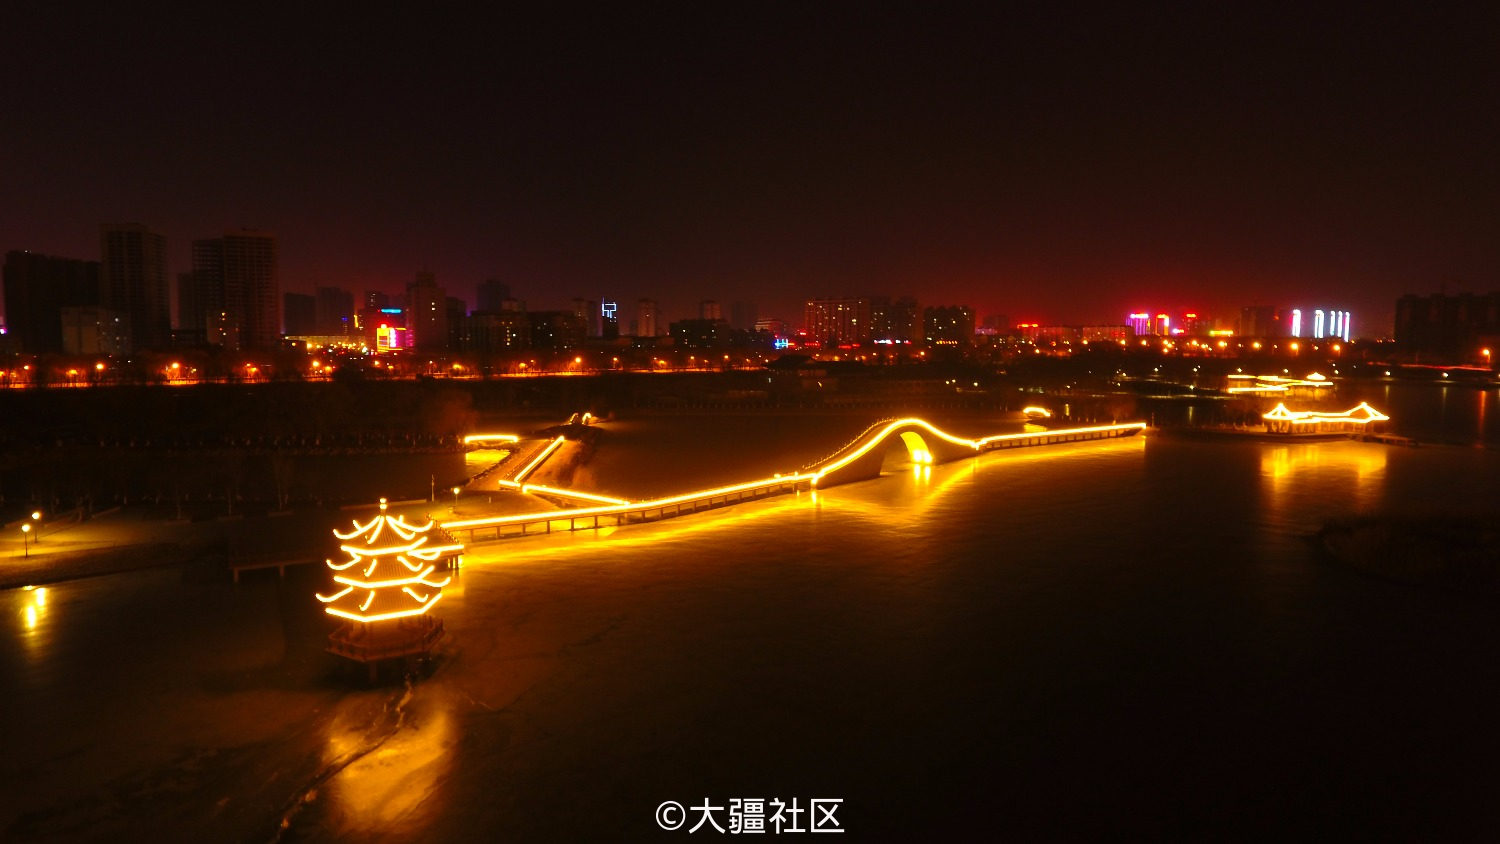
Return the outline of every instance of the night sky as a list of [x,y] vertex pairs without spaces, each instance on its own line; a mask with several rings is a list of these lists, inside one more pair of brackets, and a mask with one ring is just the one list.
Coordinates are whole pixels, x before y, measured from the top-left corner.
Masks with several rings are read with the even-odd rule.
[[189,269],[190,240],[248,226],[279,234],[283,290],[308,291],[321,284],[396,292],[423,266],[472,307],[477,282],[499,276],[533,309],[562,306],[574,296],[619,299],[629,320],[637,297],[658,298],[668,319],[688,315],[702,298],[756,301],[761,315],[800,320],[803,297],[912,293],[925,304],[963,303],[1022,322],[1119,323],[1133,307],[1192,309],[1231,318],[1247,303],[1348,307],[1359,329],[1385,331],[1400,293],[1500,289],[1500,12],[1471,3],[1469,12],[1249,5],[1239,10],[1041,5],[974,16],[933,10],[888,17],[868,7],[809,4],[801,12],[704,5],[691,13],[631,5],[606,15],[578,6],[545,20],[498,8],[487,18],[387,15],[367,5],[342,13],[278,14],[254,5],[217,6],[184,14],[146,14],[128,4],[96,15],[8,9],[3,37],[0,247],[97,259],[100,222],[141,221],[168,236],[172,274]]

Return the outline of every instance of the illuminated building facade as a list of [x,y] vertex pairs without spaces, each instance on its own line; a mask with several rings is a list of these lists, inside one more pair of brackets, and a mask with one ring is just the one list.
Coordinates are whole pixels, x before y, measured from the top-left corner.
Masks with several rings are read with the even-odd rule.
[[849,298],[845,299],[815,299],[806,301],[804,327],[809,338],[816,342],[829,346],[861,344],[870,342],[872,336],[871,301],[865,298]]
[[1310,308],[1292,308],[1289,312],[1289,336],[1293,338],[1338,339],[1348,342],[1352,335],[1352,318],[1350,312],[1334,309]]
[[600,305],[601,323],[601,337],[606,340],[615,340],[620,336],[619,327],[618,304],[611,300],[603,300]]
[[1150,336],[1167,336],[1171,335],[1174,325],[1173,321],[1169,314],[1164,312],[1153,313],[1146,310],[1131,313],[1127,315],[1127,324],[1131,329],[1134,335],[1139,337]]
[[360,313],[361,338],[368,348],[378,353],[383,353],[411,349],[414,338],[409,330],[407,322],[408,314],[402,308],[386,307],[384,308],[366,308]]

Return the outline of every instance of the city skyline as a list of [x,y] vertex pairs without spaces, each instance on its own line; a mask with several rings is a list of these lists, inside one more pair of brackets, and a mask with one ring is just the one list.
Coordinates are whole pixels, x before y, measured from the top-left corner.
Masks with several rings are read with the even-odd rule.
[[[1500,131],[1483,102],[1497,74],[1484,34],[1495,27],[1489,12],[1413,11],[1399,20],[1321,10],[1195,10],[1157,17],[1129,10],[997,12],[991,17],[873,15],[745,13],[731,28],[709,19],[508,20],[502,28],[434,17],[417,20],[319,18],[173,19],[121,11],[61,20],[45,9],[19,13],[4,91],[17,132],[0,174],[0,189],[29,203],[5,228],[3,248],[94,260],[100,222],[138,221],[165,236],[170,276],[189,269],[192,239],[245,226],[279,233],[282,291],[312,293],[319,286],[398,293],[418,269],[469,301],[477,284],[496,277],[536,308],[564,307],[570,298],[659,301],[664,317],[691,316],[700,299],[756,302],[761,316],[795,319],[804,299],[931,292],[923,297],[1028,322],[1111,323],[1142,305],[1228,314],[1246,305],[1318,300],[1346,303],[1361,326],[1389,326],[1401,294],[1488,290],[1500,285],[1500,246],[1492,235],[1500,178],[1489,154]],[[232,30],[233,39],[192,39],[196,30]],[[276,43],[280,60],[264,59],[261,44]]]

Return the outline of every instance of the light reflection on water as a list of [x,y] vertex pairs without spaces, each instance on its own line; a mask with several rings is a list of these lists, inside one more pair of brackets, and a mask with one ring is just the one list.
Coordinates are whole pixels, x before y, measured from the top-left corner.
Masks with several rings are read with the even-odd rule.
[[[335,806],[342,831],[387,836],[419,835],[433,813],[442,811],[447,802],[435,793],[450,774],[457,739],[450,699],[440,695],[427,695],[418,711],[403,711],[399,728],[394,723],[372,736],[369,723],[360,718],[336,718],[327,725],[324,765],[336,765],[353,757],[353,761],[329,780],[320,797]],[[408,708],[412,707],[408,699],[401,704]]]
[[[1380,712],[1385,699],[1425,719],[1496,636],[1468,615],[1320,565],[1302,538],[1328,518],[1421,500],[1436,508],[1496,504],[1500,454],[1463,449],[1403,449],[1341,441],[1293,445],[1136,438],[996,453],[933,467],[912,467],[894,450],[887,477],[644,525],[519,539],[472,548],[443,601],[450,658],[405,706],[408,726],[326,783],[317,799],[330,835],[465,838],[511,826],[543,836],[550,818],[573,830],[593,816],[617,831],[667,797],[702,799],[676,790],[727,782],[844,792],[871,817],[934,779],[955,787],[955,805],[1011,770],[1081,785],[1130,790],[1112,772],[1157,754],[1241,784],[1240,765],[1269,782],[1325,783],[1328,757],[1360,752],[1362,734],[1308,750],[1265,725],[1289,722],[1316,736],[1330,733],[1319,711]],[[164,732],[163,713],[210,711],[202,741],[248,744],[242,724],[292,714],[288,699],[263,687],[317,688],[316,679],[236,679],[277,661],[300,640],[318,648],[316,626],[288,620],[317,606],[287,598],[271,580],[241,585],[191,583],[157,572],[5,594],[8,639],[20,639],[20,711],[52,714],[46,726],[62,736],[91,723],[85,737],[60,746],[78,759],[119,758],[138,768],[165,764],[129,736]],[[379,738],[364,710],[340,710],[309,730],[260,736],[259,752],[288,764],[297,754],[331,765]],[[691,488],[695,462],[657,466],[653,486]],[[68,781],[43,771],[50,788],[80,801],[110,782]],[[786,431],[736,432],[750,454]],[[981,759],[1003,773],[958,778]],[[14,724],[0,728],[0,744],[24,738]],[[234,683],[206,687],[202,675],[235,677]],[[1392,684],[1415,673],[1420,694]],[[363,693],[332,687],[344,705]],[[1005,794],[1037,795],[1019,780]],[[56,770],[89,777],[83,762]],[[613,472],[601,447],[599,476]],[[1481,644],[1454,649],[1462,634]],[[1,653],[0,672],[17,670]]]
[[1267,504],[1277,522],[1295,521],[1294,509],[1310,514],[1325,510],[1331,505],[1349,504],[1359,511],[1369,511],[1380,503],[1389,448],[1384,445],[1346,441],[1266,446],[1262,451],[1260,461],[1261,476],[1268,492]]

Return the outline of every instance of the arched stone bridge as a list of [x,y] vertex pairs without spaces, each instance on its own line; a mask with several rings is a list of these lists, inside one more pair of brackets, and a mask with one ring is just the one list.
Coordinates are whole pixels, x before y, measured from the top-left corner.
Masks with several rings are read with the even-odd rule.
[[898,443],[904,446],[912,463],[920,465],[931,465],[973,456],[981,452],[1005,448],[1029,447],[1136,435],[1146,428],[1145,423],[1134,423],[999,435],[976,439],[960,438],[940,429],[923,419],[913,417],[877,422],[828,458],[804,468],[800,474],[810,476],[812,486],[821,488],[878,477],[886,455]]

